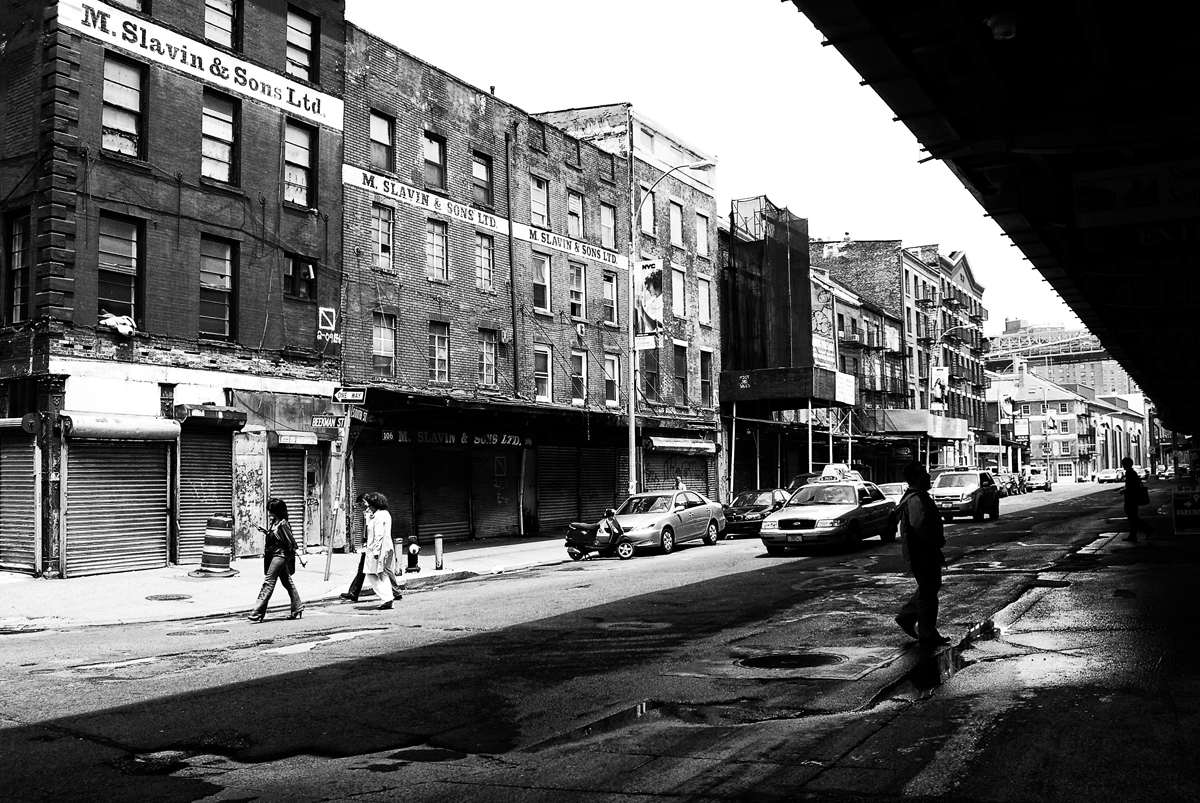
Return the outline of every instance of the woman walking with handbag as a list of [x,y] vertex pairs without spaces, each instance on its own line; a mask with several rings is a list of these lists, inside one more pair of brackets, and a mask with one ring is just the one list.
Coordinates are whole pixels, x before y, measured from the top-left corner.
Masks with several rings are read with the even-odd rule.
[[385,495],[375,492],[364,494],[363,500],[367,507],[365,512],[366,528],[363,564],[362,570],[368,582],[380,600],[386,600],[376,609],[388,610],[393,608],[393,596],[392,582],[389,576],[399,571],[398,560],[391,534],[392,526],[392,518],[387,509],[388,503]]
[[1120,492],[1124,495],[1124,508],[1129,526],[1129,535],[1123,540],[1136,542],[1138,530],[1145,532],[1148,541],[1153,535],[1153,530],[1150,526],[1140,519],[1138,507],[1149,502],[1148,491],[1139,475],[1133,468],[1133,461],[1129,456],[1122,459],[1121,464],[1125,471],[1124,486]]
[[264,550],[264,567],[265,579],[254,610],[247,618],[252,622],[262,622],[277,581],[281,582],[290,595],[291,609],[288,619],[300,619],[304,610],[302,600],[291,578],[294,572],[296,556],[298,549],[289,521],[286,503],[278,498],[273,498],[267,501],[269,528],[260,528],[266,535]]

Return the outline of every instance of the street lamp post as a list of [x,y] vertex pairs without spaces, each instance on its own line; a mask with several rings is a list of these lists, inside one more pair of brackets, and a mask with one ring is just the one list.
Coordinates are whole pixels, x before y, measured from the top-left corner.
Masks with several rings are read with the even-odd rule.
[[642,208],[648,198],[652,197],[654,189],[671,174],[681,169],[707,169],[715,166],[715,162],[704,160],[675,166],[667,170],[653,182],[648,190],[642,194],[640,202],[633,205],[635,181],[632,119],[629,123],[629,139],[630,207],[632,211],[630,222],[630,252],[628,270],[628,322],[629,330],[628,345],[629,360],[627,396],[628,438],[628,491],[630,495],[637,493],[636,448],[636,404],[635,400],[637,369],[636,330],[636,294],[635,267],[638,262],[640,219]]

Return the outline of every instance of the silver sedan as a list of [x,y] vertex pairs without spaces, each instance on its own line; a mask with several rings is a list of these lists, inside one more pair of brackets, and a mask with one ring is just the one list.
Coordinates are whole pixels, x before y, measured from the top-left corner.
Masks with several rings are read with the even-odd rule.
[[627,536],[632,540],[635,546],[657,548],[665,554],[673,552],[677,544],[698,540],[708,545],[715,544],[725,527],[725,519],[722,506],[693,491],[678,490],[641,493],[628,498],[617,511],[616,518]]

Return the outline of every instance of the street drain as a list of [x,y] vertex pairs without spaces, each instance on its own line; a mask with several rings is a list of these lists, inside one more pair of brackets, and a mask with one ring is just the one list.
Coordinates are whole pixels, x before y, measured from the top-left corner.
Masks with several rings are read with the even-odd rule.
[[156,595],[151,595],[144,598],[150,601],[177,601],[191,599],[191,595],[175,594],[160,594]]
[[844,656],[818,653],[796,653],[792,654],[771,654],[746,658],[738,662],[742,666],[761,669],[797,669],[827,666],[843,663],[846,659]]

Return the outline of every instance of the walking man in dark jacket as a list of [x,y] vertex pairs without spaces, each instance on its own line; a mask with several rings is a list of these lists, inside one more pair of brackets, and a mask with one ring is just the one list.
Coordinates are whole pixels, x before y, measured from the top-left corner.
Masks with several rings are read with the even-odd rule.
[[938,595],[941,585],[941,569],[944,563],[942,548],[945,544],[942,519],[935,503],[928,493],[931,483],[929,472],[917,461],[905,466],[903,475],[909,487],[898,504],[898,519],[903,554],[917,583],[917,590],[902,607],[895,619],[903,631],[926,647],[950,643],[950,639],[941,635],[937,629]]

